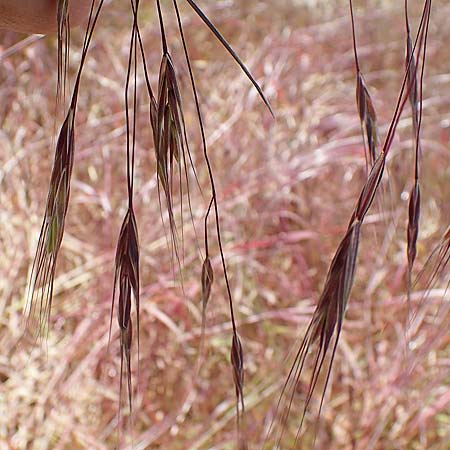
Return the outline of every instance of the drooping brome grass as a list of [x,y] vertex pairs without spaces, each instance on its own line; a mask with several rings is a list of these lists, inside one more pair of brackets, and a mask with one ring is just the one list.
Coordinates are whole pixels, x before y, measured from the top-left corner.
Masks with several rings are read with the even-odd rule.
[[[124,301],[119,309],[115,309],[120,313],[118,318],[120,333],[121,345],[120,349],[122,354],[121,358],[123,366],[123,376],[126,384],[127,380],[125,374],[127,370],[127,365],[130,360],[130,354],[132,354],[132,346],[131,333],[134,332],[134,337],[136,337],[136,330],[135,323],[131,324],[131,316],[133,321],[135,321],[135,316],[131,300],[135,300],[133,292],[133,275],[129,275],[135,269],[127,271],[129,269],[121,269],[124,267],[131,261],[135,260],[138,263],[133,265],[138,266],[139,262],[138,256],[132,256],[129,254],[115,259],[121,261],[116,264],[116,269],[120,269],[115,273],[118,274],[116,280],[121,280],[121,273],[127,273],[128,279],[127,283],[122,283],[125,287],[122,291],[126,293],[124,297],[125,298],[129,299],[129,301]],[[202,270],[201,283],[202,291],[201,298],[199,295],[199,300],[201,301],[202,307],[203,322],[206,322],[206,309],[211,301],[211,289],[214,275],[212,262],[214,257],[214,253],[212,250],[209,255],[204,258],[202,257],[203,264],[202,265]],[[432,260],[433,264],[430,263],[429,268],[435,263],[436,265],[436,269],[441,275],[445,268],[445,264],[448,260],[445,255],[448,255],[448,240],[443,239],[443,241],[434,254]],[[242,352],[239,351],[239,346],[242,350],[242,346],[240,342],[233,345],[231,357],[233,367],[238,369],[243,367],[242,360],[243,362]],[[170,196],[172,206],[174,205],[173,198],[177,193],[177,184],[179,181],[175,175],[179,163],[176,157],[172,158],[173,163],[172,182],[170,185],[172,186],[171,190],[168,189]],[[128,240],[122,237],[123,235],[122,230],[120,231],[119,240],[117,251],[118,254],[122,252],[118,250],[125,248],[127,245],[132,246],[133,241],[138,242],[137,237],[137,229],[134,236]],[[239,385],[243,385],[243,370],[239,371],[233,370],[233,379],[234,377],[238,396],[240,395],[237,386]],[[166,171],[169,177],[170,172],[170,155],[176,155],[177,152],[171,149],[169,143],[169,148],[165,147],[166,149],[166,161],[169,161],[166,165],[169,169]],[[352,263],[351,259],[346,259],[340,254],[335,256],[337,260],[336,265],[343,264],[348,265],[351,269]],[[122,226],[122,229],[128,227],[131,228],[135,226],[131,222],[136,223],[136,218],[133,213],[133,217],[126,217]],[[359,231],[353,230],[352,232],[353,236],[347,236],[346,246],[355,247],[359,244],[350,242],[355,239],[357,233],[359,236]],[[151,112],[156,112],[160,106],[157,100],[154,96],[151,105]],[[175,69],[179,68],[173,62],[178,60],[175,57],[173,61],[170,54],[169,54],[175,74],[175,79],[178,84],[178,81],[176,76],[179,72]],[[211,198],[206,215],[208,216],[214,211]],[[141,44],[141,38],[139,32],[137,34],[137,41],[139,42],[140,50],[143,57],[143,52]],[[152,129],[157,129],[157,115],[153,115],[152,121],[155,125]],[[155,152],[149,152],[151,158],[156,158],[157,145],[155,142]],[[162,196],[165,197],[165,192],[162,186],[163,182],[159,181],[159,184]],[[119,281],[117,284],[115,283],[117,289],[117,293],[119,293],[121,286]],[[332,325],[332,318],[333,312],[330,307],[329,317],[331,317],[330,326]],[[116,298],[116,308],[119,300],[120,304],[120,293]],[[316,339],[317,343],[320,338],[313,336],[310,340]],[[208,234],[208,226],[205,232],[205,241]],[[214,235],[210,236],[210,241],[214,241]],[[178,131],[173,133],[177,137],[180,133]],[[130,382],[128,392],[132,391]],[[183,171],[188,165],[183,164]],[[205,245],[205,249],[208,250],[209,245]],[[53,244],[50,244],[49,249],[53,248]],[[164,6],[167,7],[167,3],[162,2]],[[413,85],[408,79],[409,86]],[[126,250],[121,253],[126,255]],[[217,270],[216,265],[214,265],[214,270]],[[155,171],[157,178],[159,174]],[[130,210],[126,209],[128,215]],[[154,90],[159,94],[158,89]],[[62,185],[66,183],[65,179],[62,184]],[[139,268],[136,273],[139,275]],[[129,399],[130,404],[131,406],[131,397]],[[171,94],[167,94],[167,99]],[[164,133],[164,123],[162,127]],[[207,220],[204,225],[208,225]],[[320,328],[318,324],[315,328]],[[167,201],[164,197],[163,202]],[[166,92],[170,91],[168,87]],[[177,157],[183,161],[183,158]],[[63,198],[63,194],[61,193],[61,198]],[[138,245],[135,247],[139,250]],[[175,108],[179,108],[177,104]],[[172,130],[168,132],[172,134]],[[54,191],[58,192],[58,188]],[[188,189],[186,193],[190,193]],[[167,205],[163,204],[163,208]],[[53,236],[57,236],[56,232]],[[351,281],[351,277],[347,278]],[[329,350],[327,354],[331,354]],[[317,383],[321,383],[319,379]],[[133,325],[134,330],[132,330],[132,325]],[[168,46],[170,49],[170,42]],[[169,85],[167,82],[165,86]],[[218,274],[216,272],[216,279]],[[131,369],[127,371],[130,373]],[[410,65],[412,67],[412,61]],[[177,85],[180,90],[180,86]],[[211,250],[213,247],[211,244]],[[127,330],[129,327],[129,333]],[[157,68],[155,69],[157,73]],[[355,275],[350,273],[350,275]]]
[[[245,449],[247,445],[245,435],[244,414],[245,410],[243,385],[244,381],[244,366],[242,345],[238,335],[231,291],[226,265],[221,236],[219,210],[212,166],[209,158],[203,121],[198,94],[188,48],[183,29],[182,21],[177,1],[173,0],[173,5],[176,15],[179,32],[183,47],[186,63],[188,68],[201,136],[204,158],[206,162],[208,171],[212,196],[204,218],[205,257],[202,268],[202,316],[203,320],[202,329],[204,329],[207,305],[213,280],[212,271],[209,260],[210,256],[208,223],[211,211],[214,211],[216,227],[216,233],[228,297],[232,326],[231,362],[233,370],[233,377],[235,385],[236,395],[237,424],[238,442],[239,448]],[[204,23],[234,59],[255,87],[263,101],[273,115],[271,107],[262,90],[245,65],[211,21],[193,0],[186,0]],[[157,2],[163,45],[163,53],[167,53],[167,44],[159,0]]]
[[[132,375],[133,317],[136,317],[137,346],[139,359],[139,324],[140,306],[139,283],[139,246],[137,222],[133,206],[133,191],[136,137],[138,53],[140,53],[150,105],[150,125],[152,129],[155,153],[158,190],[164,197],[167,211],[173,252],[179,264],[181,260],[177,227],[175,222],[173,197],[177,191],[182,199],[185,183],[192,219],[189,179],[189,168],[198,181],[189,145],[184,116],[181,92],[165,29],[161,3],[156,0],[161,35],[162,55],[159,73],[157,95],[152,90],[146,57],[138,22],[140,0],[130,0],[133,19],[125,90],[127,178],[128,206],[119,235],[116,252],[111,313],[110,337],[115,304],[120,332],[120,391],[119,422],[124,378],[127,384],[129,409],[132,417]],[[70,106],[58,140],[49,196],[30,283],[30,317],[39,309],[39,334],[47,326],[50,314],[57,257],[61,246],[69,201],[70,185],[75,149],[75,121],[80,81],[88,50],[103,2],[93,0]],[[226,285],[232,323],[231,363],[236,395],[237,423],[239,449],[247,448],[243,427],[244,421],[244,361],[242,344],[238,335],[230,284],[227,271],[221,237],[219,211],[212,167],[209,159],[204,128],[198,95],[178,3],[174,0],[173,4],[193,94],[202,141],[203,153],[208,169],[211,193],[211,199],[204,218],[205,257],[202,268],[202,312],[204,329],[206,318],[206,312],[214,277],[210,258],[209,225],[210,212],[214,211],[217,239]],[[69,60],[70,29],[69,12],[69,0],[59,0],[57,12],[58,32],[58,72],[57,99],[65,91]],[[272,110],[260,87],[236,53],[202,10],[193,0],[186,0],[189,5],[234,59],[255,87],[267,107]],[[132,101],[128,98],[132,73],[134,77]],[[133,300],[136,312],[132,313]],[[161,195],[159,201],[162,208]]]
[[[131,6],[133,17],[127,73],[124,92],[125,100],[126,134],[126,158],[128,207],[122,225],[119,236],[116,253],[110,327],[110,338],[116,296],[118,303],[117,316],[120,333],[120,363],[119,424],[120,422],[122,394],[124,373],[126,377],[128,394],[128,403],[131,419],[133,414],[132,399],[132,370],[131,363],[133,336],[132,304],[134,299],[135,308],[138,355],[139,362],[140,300],[139,255],[139,246],[138,231],[133,204],[134,176],[135,168],[137,95],[137,43],[138,39],[137,24],[139,5],[139,0],[131,0]],[[129,95],[131,76],[132,72],[134,77],[133,81],[133,92],[131,106]],[[131,108],[132,114],[131,119],[129,112]]]
[[42,224],[36,253],[31,272],[28,294],[28,325],[35,327],[33,333],[37,336],[42,336],[48,324],[51,310],[53,293],[53,285],[58,255],[61,246],[70,196],[70,184],[73,166],[75,147],[75,122],[80,82],[88,50],[103,2],[101,0],[94,13],[95,2],[92,3],[83,45],[81,59],[69,108],[58,137],[44,219]]
[[[380,154],[374,163],[354,209],[346,232],[332,260],[319,301],[296,355],[281,393],[276,412],[276,418],[279,422],[276,437],[276,448],[285,448],[282,444],[288,418],[294,406],[296,391],[309,358],[313,360],[307,391],[301,410],[300,419],[293,449],[297,447],[305,417],[318,384],[321,373],[325,370],[325,377],[318,409],[318,418],[320,416],[326,390],[329,380],[355,276],[360,238],[361,227],[372,204],[381,182],[385,170],[386,162],[400,118],[410,94],[412,86],[410,70],[413,58],[409,58],[394,114]],[[428,27],[431,11],[431,0],[425,0],[420,24],[411,54],[417,53],[418,60],[422,51],[425,53],[428,34]],[[352,4],[350,0],[350,8],[352,12]]]

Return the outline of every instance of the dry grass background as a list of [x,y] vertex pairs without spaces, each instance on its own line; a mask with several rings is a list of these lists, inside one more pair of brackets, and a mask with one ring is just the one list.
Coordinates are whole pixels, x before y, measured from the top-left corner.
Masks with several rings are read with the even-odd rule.
[[[223,236],[246,361],[246,396],[250,449],[260,449],[289,366],[287,353],[298,343],[316,305],[331,257],[343,234],[365,176],[365,163],[355,99],[354,64],[347,2],[315,1],[207,1],[201,3],[259,80],[278,116],[274,122],[244,77],[195,16],[184,10],[185,25],[200,91],[221,208]],[[108,2],[99,24],[83,77],[77,117],[76,150],[71,200],[55,285],[55,297],[48,340],[40,346],[19,345],[26,288],[47,192],[54,149],[56,65],[56,44],[53,38],[33,40],[15,51],[10,48],[26,37],[1,31],[0,48],[0,318],[0,449],[112,449],[117,442],[119,348],[115,339],[107,352],[115,245],[126,206],[125,137],[123,95],[131,18],[127,2]],[[363,229],[359,265],[322,418],[317,430],[316,449],[448,449],[450,440],[450,355],[448,270],[424,298],[425,279],[418,283],[411,299],[415,318],[411,326],[409,351],[405,353],[407,195],[414,179],[410,111],[407,107],[388,162],[389,178]],[[219,258],[212,259],[216,275],[208,312],[206,358],[197,380],[194,371],[201,329],[201,261],[193,231],[186,223],[182,293],[179,274],[174,273],[160,217],[147,98],[139,96],[139,128],[137,154],[135,207],[141,242],[141,345],[139,383],[134,399],[133,433],[125,423],[121,441],[138,449],[231,449],[235,447],[234,389],[229,362],[230,324]],[[450,70],[448,21],[450,6],[444,1],[434,2],[424,94],[422,212],[416,275],[450,223]],[[355,3],[361,65],[375,101],[382,136],[391,118],[404,67],[404,26],[401,2],[373,1]],[[144,6],[141,22],[152,78],[155,83],[160,59],[159,35],[153,6]],[[208,176],[201,159],[192,98],[185,94],[186,119],[204,187]],[[299,449],[311,449],[316,419],[314,402]],[[179,42],[173,39],[173,54],[183,86],[189,85]],[[194,218],[199,230],[206,205],[199,192],[193,190]],[[79,57],[82,31],[73,31],[73,70]],[[294,439],[299,414],[292,414],[287,439]],[[412,17],[417,25],[419,1]],[[176,34],[174,18],[168,27]]]

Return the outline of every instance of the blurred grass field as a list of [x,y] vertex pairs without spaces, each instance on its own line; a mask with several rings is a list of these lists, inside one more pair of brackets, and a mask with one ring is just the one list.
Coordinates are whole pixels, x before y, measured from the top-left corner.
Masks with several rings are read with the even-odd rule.
[[[225,250],[245,355],[247,420],[250,449],[261,449],[293,354],[317,303],[329,263],[345,229],[365,177],[365,157],[355,99],[355,76],[348,5],[346,1],[268,0],[201,1],[202,5],[260,82],[275,111],[274,121],[251,86],[205,27],[187,8],[183,8],[184,23],[199,89],[218,193]],[[113,449],[118,442],[119,350],[116,320],[108,353],[108,338],[116,241],[126,206],[124,90],[131,18],[128,2],[110,2],[105,6],[84,71],[77,116],[76,153],[67,225],[55,281],[55,295],[47,340],[39,346],[21,339],[27,286],[48,189],[56,130],[62,119],[55,116],[56,44],[54,37],[28,39],[12,32],[0,31],[0,450],[44,450]],[[426,277],[421,278],[413,291],[409,348],[405,352],[407,197],[413,182],[413,149],[409,106],[401,120],[387,167],[390,174],[364,226],[357,274],[320,423],[316,429],[317,397],[306,420],[299,449],[311,449],[315,431],[317,449],[395,450],[446,450],[450,448],[450,311],[447,270],[427,292]],[[229,361],[231,324],[215,241],[212,261],[216,274],[207,320],[206,358],[198,378],[194,372],[201,332],[201,261],[195,234],[189,223],[184,224],[183,275],[175,271],[160,216],[148,106],[141,77],[140,84],[135,206],[141,243],[141,320],[139,385],[135,361],[133,430],[125,419],[120,439],[122,448],[180,450],[235,449],[235,394]],[[414,272],[416,276],[450,224],[450,53],[449,3],[433,2],[423,106],[422,211],[418,256]],[[378,113],[381,137],[386,136],[404,71],[404,31],[403,2],[369,0],[355,3],[360,61]],[[207,171],[201,159],[200,139],[174,16],[167,15],[172,52],[184,92],[186,119],[201,186],[207,189]],[[153,84],[157,82],[160,54],[159,32],[153,4],[142,6],[141,25]],[[198,231],[208,204],[195,187],[192,192],[194,222]],[[83,30],[73,30],[71,78],[79,61]],[[296,402],[287,429],[287,443],[294,440],[302,405]],[[416,28],[421,2],[411,2],[413,23]]]

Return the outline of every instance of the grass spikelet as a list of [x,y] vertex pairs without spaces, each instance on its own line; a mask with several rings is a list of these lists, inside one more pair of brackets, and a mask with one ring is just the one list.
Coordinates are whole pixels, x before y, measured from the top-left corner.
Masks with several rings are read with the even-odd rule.
[[413,131],[415,136],[417,130],[419,117],[419,111],[418,107],[419,103],[417,81],[417,70],[416,63],[413,51],[413,44],[410,27],[408,9],[408,0],[405,0],[405,11],[406,33],[406,54],[405,65],[408,75],[408,83],[410,86],[410,91],[409,96],[412,112]]
[[116,252],[114,284],[111,314],[111,322],[112,320],[116,296],[118,301],[117,316],[120,333],[120,358],[121,362],[120,377],[120,398],[122,398],[122,387],[124,374],[126,375],[128,391],[128,399],[130,410],[132,410],[132,391],[131,368],[131,351],[133,332],[131,313],[133,298],[135,303],[137,322],[137,332],[139,337],[139,252],[138,233],[134,211],[130,207],[126,214],[121,228]]
[[423,38],[424,39],[421,66],[421,73],[419,87],[417,81],[417,67],[412,44],[408,13],[408,1],[405,0],[405,12],[407,43],[406,44],[406,71],[408,75],[409,96],[412,113],[412,127],[414,135],[414,184],[410,193],[408,213],[407,238],[407,299],[408,303],[407,316],[409,318],[410,306],[410,301],[412,285],[412,272],[417,253],[417,243],[419,232],[420,208],[421,204],[419,176],[419,167],[421,151],[420,135],[422,122],[423,100],[423,83],[426,55],[426,47],[431,7],[431,2],[426,4],[426,12],[427,16]]
[[366,161],[366,170],[369,163],[371,168],[378,157],[378,142],[377,119],[376,113],[370,93],[361,71],[357,49],[355,24],[352,0],[350,0],[350,7],[352,30],[353,45],[356,70],[357,83],[356,86],[356,98],[358,111],[360,119],[364,145]]
[[358,110],[360,118],[363,135],[367,141],[367,146],[368,150],[366,153],[366,157],[371,165],[373,165],[378,155],[377,146],[378,145],[377,140],[377,119],[375,109],[365,81],[361,73],[358,70],[357,79],[357,85],[356,94]]
[[[276,412],[276,417],[279,421],[281,428],[277,435],[276,448],[281,448],[288,417],[294,404],[296,388],[301,381],[302,374],[309,356],[313,361],[313,367],[309,382],[295,441],[294,448],[297,448],[302,426],[313,395],[318,384],[320,375],[326,366],[324,385],[320,402],[317,421],[320,416],[326,390],[329,380],[334,359],[347,307],[354,281],[359,245],[360,229],[378,191],[384,172],[387,157],[402,113],[409,97],[408,72],[407,67],[394,114],[381,152],[376,160],[362,189],[349,223],[348,228],[332,260],[319,301],[296,355],[281,393]],[[424,7],[417,37],[413,48],[414,52],[419,41],[419,52],[426,42],[431,3],[426,0]],[[331,348],[330,362],[326,365],[326,358]]]
[[419,231],[420,207],[421,203],[419,179],[416,179],[413,187],[410,193],[408,212],[407,239],[407,245],[408,277],[407,283],[408,305],[408,310],[410,301],[412,279],[412,272],[417,253],[417,243]]
[[202,317],[203,327],[204,329],[205,318],[207,306],[210,298],[212,285],[214,278],[214,274],[213,270],[209,256],[206,256],[202,266],[201,285],[202,283]]
[[57,143],[44,220],[42,225],[36,253],[32,268],[29,295],[29,309],[28,320],[36,314],[36,308],[39,309],[39,317],[37,325],[37,335],[42,336],[48,324],[52,304],[53,284],[57,259],[63,236],[66,216],[70,193],[70,181],[73,165],[75,143],[74,138],[74,126],[75,110],[70,108],[66,118],[61,128]]
[[62,128],[57,142],[54,165],[51,178],[49,197],[46,210],[46,220],[48,227],[48,231],[46,234],[46,248],[47,254],[52,254],[56,255],[61,244],[70,191],[70,180],[73,166],[74,148],[74,110],[70,109]]
[[214,275],[212,267],[209,257],[206,258],[202,266],[202,303],[205,310],[210,297]]
[[[131,359],[133,339],[132,306],[133,298],[135,303],[138,358],[139,362],[140,304],[139,250],[138,230],[133,205],[134,172],[135,164],[137,96],[137,63],[138,29],[137,21],[138,17],[139,0],[132,0],[131,5],[133,20],[130,43],[128,66],[124,91],[125,102],[126,136],[127,181],[128,207],[120,232],[116,251],[114,280],[110,324],[110,338],[116,297],[118,301],[117,316],[120,335],[120,364],[119,397],[119,422],[120,424],[123,384],[123,380],[126,376],[128,405],[131,419],[133,414],[132,401],[132,376]],[[133,74],[133,88],[132,102],[129,97],[130,83]],[[129,113],[130,105],[133,113],[131,119]],[[120,425],[118,429],[120,439]]]
[[[80,81],[87,53],[103,2],[101,0],[94,15],[94,2],[93,0],[82,51],[82,56],[75,83],[70,105],[58,137],[44,218],[40,233],[36,254],[33,262],[28,293],[28,316],[27,323],[37,327],[36,336],[42,336],[48,324],[51,310],[53,293],[53,284],[57,260],[63,237],[66,217],[70,194],[70,184],[74,158],[75,146],[75,121]],[[39,318],[36,322],[36,314]]]
[[61,101],[61,96],[65,97],[68,68],[69,61],[70,39],[70,31],[69,8],[70,0],[58,0],[57,11],[57,43],[58,51],[57,63],[58,67],[57,88],[57,102]]
[[234,333],[232,338],[231,355],[231,362],[233,370],[233,378],[235,386],[236,398],[236,408],[238,432],[238,443],[239,449],[243,449],[247,448],[246,439],[243,430],[243,425],[245,409],[244,400],[244,360],[242,344],[237,333]]
[[[179,266],[181,266],[177,227],[175,221],[173,208],[174,202],[173,196],[176,189],[180,197],[181,235],[183,242],[183,193],[186,188],[191,221],[195,230],[192,212],[189,173],[190,168],[201,191],[201,190],[191,153],[186,128],[181,93],[174,64],[167,43],[163,16],[160,2],[158,0],[157,5],[162,45],[162,56],[159,74],[157,96],[153,95],[147,73],[146,76],[148,93],[150,98],[150,121],[153,133],[157,169],[158,189],[159,193],[163,192],[168,214],[172,247]],[[146,64],[144,59],[144,70],[146,74]]]
[[[353,284],[355,274],[359,243],[361,222],[356,219],[350,226],[331,263],[323,291],[313,315],[310,324],[302,341],[282,391],[277,409],[281,419],[281,423],[285,423],[293,407],[295,394],[302,372],[311,349],[315,344],[316,347],[312,373],[310,379],[296,438],[295,446],[299,437],[308,408],[319,379],[320,374],[326,362],[327,354],[335,334],[331,357],[327,365],[325,383],[322,393],[319,411],[319,416],[332,367],[345,313]],[[277,448],[281,448],[284,431],[283,426],[277,437]]]
[[160,69],[158,91],[158,98],[156,114],[155,133],[155,148],[157,164],[157,170],[158,180],[161,185],[165,195],[170,215],[173,219],[173,202],[172,197],[174,178],[174,163],[180,163],[180,155],[183,151],[181,147],[183,143],[183,134],[181,122],[182,109],[181,104],[181,99],[172,60],[168,52],[163,54]]

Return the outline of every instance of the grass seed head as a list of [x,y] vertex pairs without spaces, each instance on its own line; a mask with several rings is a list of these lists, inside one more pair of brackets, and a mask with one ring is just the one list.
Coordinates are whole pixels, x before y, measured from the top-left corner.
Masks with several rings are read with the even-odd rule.
[[209,300],[214,277],[213,269],[211,263],[210,258],[206,257],[203,263],[202,268],[202,275],[201,279],[202,283],[202,306],[203,310],[206,310]]
[[364,136],[367,142],[370,166],[373,166],[378,156],[378,142],[377,119],[373,101],[370,95],[365,81],[361,73],[357,72],[357,80],[356,97],[359,115]]
[[57,93],[57,101],[60,101],[61,93],[64,97],[66,89],[66,84],[69,61],[70,35],[69,6],[70,0],[58,0],[57,11],[57,34],[58,56],[58,70]]
[[407,241],[407,248],[408,262],[409,270],[411,271],[416,257],[417,251],[417,242],[419,230],[420,208],[420,188],[418,179],[415,184],[410,193],[408,213]]
[[32,319],[38,309],[39,317],[37,335],[42,335],[48,324],[50,316],[53,292],[53,285],[57,259],[63,237],[70,194],[70,183],[72,171],[75,146],[74,137],[74,124],[75,114],[74,109],[70,108],[60,131],[57,142],[48,195],[45,214],[39,238],[37,251],[33,262],[28,299],[29,305],[28,319]]
[[416,133],[419,120],[419,99],[417,77],[417,70],[415,58],[413,50],[413,41],[411,35],[408,12],[408,5],[406,1],[405,6],[406,34],[406,55],[405,64],[408,76],[408,84],[410,87],[409,97],[412,110],[413,131]]
[[158,93],[158,97],[157,101],[151,101],[150,108],[150,117],[153,130],[157,163],[158,179],[162,187],[165,194],[168,207],[171,211],[172,207],[171,188],[174,182],[174,164],[180,165],[180,154],[184,154],[184,119],[180,93],[173,63],[169,54],[165,53],[162,58],[159,76]]
[[231,361],[233,369],[233,377],[236,389],[236,394],[241,401],[243,401],[244,370],[243,351],[241,342],[239,336],[236,334],[234,334],[232,339],[231,356]]
[[132,406],[131,359],[131,353],[133,336],[132,327],[132,302],[134,297],[136,313],[138,340],[139,341],[140,290],[139,271],[139,253],[138,234],[135,216],[133,209],[129,208],[126,214],[120,231],[115,260],[115,274],[111,314],[111,328],[117,287],[119,291],[118,296],[118,307],[117,316],[120,332],[120,356],[121,360],[120,383],[120,392],[122,392],[122,383],[124,372],[127,378],[128,394],[128,399],[130,410]]
[[234,331],[232,340],[231,353],[231,361],[233,373],[233,378],[235,386],[236,398],[237,425],[238,441],[238,449],[245,449],[247,445],[245,435],[244,423],[245,417],[244,388],[244,360],[242,344],[236,331]]

